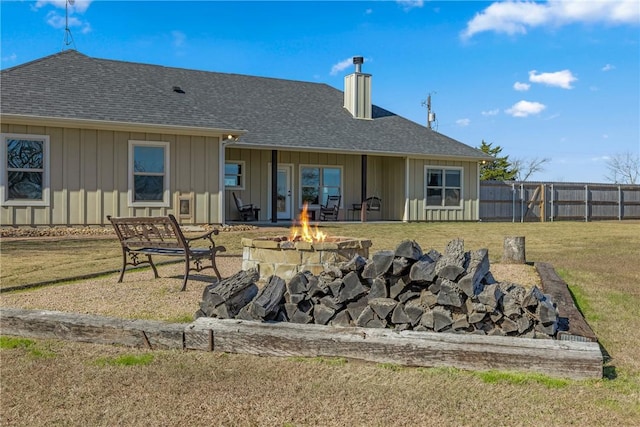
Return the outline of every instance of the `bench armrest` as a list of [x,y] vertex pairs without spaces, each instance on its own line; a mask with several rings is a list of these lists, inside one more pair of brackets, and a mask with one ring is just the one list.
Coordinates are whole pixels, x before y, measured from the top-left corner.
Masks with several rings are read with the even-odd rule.
[[185,237],[185,241],[190,245],[192,241],[201,240],[201,239],[205,239],[210,241],[212,247],[215,247],[215,243],[212,238],[211,235],[216,235],[220,234],[218,229],[214,229],[202,235],[194,237],[189,238]]

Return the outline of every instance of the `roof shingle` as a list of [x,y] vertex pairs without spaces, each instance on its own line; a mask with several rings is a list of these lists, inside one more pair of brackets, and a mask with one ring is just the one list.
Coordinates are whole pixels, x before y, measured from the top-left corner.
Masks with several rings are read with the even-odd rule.
[[[34,116],[210,129],[229,129],[246,130],[239,144],[275,149],[326,150],[375,154],[428,156],[482,159],[488,156],[476,149],[374,105],[371,120],[354,119],[343,106],[343,92],[324,84],[233,74],[201,71],[111,60],[91,58],[72,49],[28,63],[1,71],[1,109],[3,114]],[[179,86],[185,93],[174,92],[174,86]]]

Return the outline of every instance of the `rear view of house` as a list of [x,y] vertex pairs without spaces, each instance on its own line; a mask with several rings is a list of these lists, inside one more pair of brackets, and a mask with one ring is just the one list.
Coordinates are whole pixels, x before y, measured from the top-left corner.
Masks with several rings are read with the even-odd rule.
[[373,219],[405,221],[454,221],[479,219],[478,181],[479,161],[490,159],[480,151],[372,104],[372,76],[362,72],[362,58],[354,57],[355,71],[345,77],[344,92],[324,84],[202,71],[92,58],[73,50],[69,50],[1,71],[0,225],[104,225],[110,216],[145,216],[173,214],[184,223],[221,223],[242,219],[231,194],[260,208],[258,220],[275,222],[296,219],[305,202],[311,212],[318,212],[329,196],[340,195],[339,220],[354,219],[363,200],[373,197],[382,201]]

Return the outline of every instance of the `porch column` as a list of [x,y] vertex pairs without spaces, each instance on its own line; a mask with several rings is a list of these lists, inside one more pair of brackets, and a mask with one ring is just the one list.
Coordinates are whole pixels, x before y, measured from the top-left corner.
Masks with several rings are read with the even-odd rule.
[[277,162],[278,156],[278,150],[272,150],[271,155],[271,222],[276,224],[277,220],[277,203],[278,199],[277,188],[277,176],[278,166]]
[[410,162],[408,156],[405,160],[405,177],[404,181],[405,198],[403,218],[403,222],[408,222],[410,219],[410,211],[409,213],[410,205],[410,191],[409,187],[410,173]]
[[360,202],[362,202],[368,197],[367,192],[367,167],[368,159],[366,154],[361,156],[361,197]]

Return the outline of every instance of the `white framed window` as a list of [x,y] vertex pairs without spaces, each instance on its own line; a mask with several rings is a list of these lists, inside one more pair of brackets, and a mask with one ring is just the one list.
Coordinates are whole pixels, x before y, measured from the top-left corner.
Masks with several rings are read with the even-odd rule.
[[2,142],[0,149],[0,155],[3,166],[3,171],[0,180],[0,202],[6,206],[50,206],[50,143],[48,135],[13,134],[1,134]]
[[225,163],[225,172],[224,181],[226,189],[244,190],[245,186],[245,161],[231,161],[227,160]]
[[425,208],[462,208],[462,196],[463,168],[457,167],[425,166]]
[[310,206],[317,206],[325,204],[329,195],[341,195],[343,171],[341,166],[328,166],[306,165],[300,165],[300,178],[301,204],[307,203]]
[[145,141],[130,140],[128,156],[128,191],[129,205],[135,207],[170,207],[169,175],[170,167],[170,146],[168,142]]

